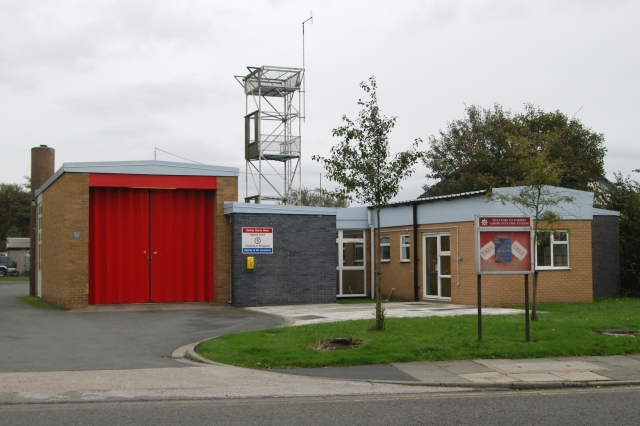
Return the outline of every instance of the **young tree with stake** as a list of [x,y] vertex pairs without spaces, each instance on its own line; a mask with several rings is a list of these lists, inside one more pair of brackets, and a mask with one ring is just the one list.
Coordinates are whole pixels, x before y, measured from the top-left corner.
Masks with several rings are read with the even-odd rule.
[[[532,216],[534,224],[534,248],[536,251],[539,243],[538,238],[539,232],[552,232],[556,223],[562,220],[562,216],[558,212],[563,204],[572,204],[574,200],[573,196],[562,195],[554,186],[559,185],[562,168],[559,162],[550,159],[546,151],[538,149],[536,144],[532,144],[530,138],[514,138],[511,143],[519,153],[520,159],[520,167],[524,176],[524,186],[514,187],[507,193],[500,193],[488,192],[485,197],[490,200],[498,200],[503,204],[510,203],[517,207],[523,213]],[[538,275],[535,271],[533,279],[533,291],[531,321],[538,321],[537,305]]]
[[389,146],[388,135],[395,125],[397,117],[386,117],[380,113],[376,92],[377,88],[375,77],[370,77],[369,83],[361,82],[360,86],[369,96],[368,100],[359,100],[358,104],[361,108],[357,119],[351,120],[343,115],[342,119],[345,124],[333,130],[332,134],[343,139],[338,145],[331,148],[331,156],[326,158],[314,154],[312,158],[322,164],[327,172],[327,178],[339,184],[339,188],[334,192],[338,196],[373,206],[376,212],[376,248],[377,254],[375,292],[376,300],[376,318],[375,329],[381,331],[385,329],[385,319],[381,293],[382,286],[381,275],[380,242],[380,209],[396,196],[400,188],[400,182],[414,172],[413,166],[424,156],[418,149],[421,139],[416,139],[408,150],[391,156]]

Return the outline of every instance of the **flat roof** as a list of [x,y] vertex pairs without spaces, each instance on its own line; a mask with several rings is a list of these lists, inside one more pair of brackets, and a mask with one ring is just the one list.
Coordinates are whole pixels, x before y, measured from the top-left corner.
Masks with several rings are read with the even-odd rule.
[[298,215],[334,216],[336,216],[338,209],[332,208],[306,206],[284,205],[262,204],[235,202],[224,202],[224,215],[244,213],[245,214],[275,214]]
[[30,238],[11,237],[7,237],[6,242],[7,249],[29,249],[30,247]]
[[187,163],[150,160],[142,160],[138,161],[85,162],[64,163],[41,187],[36,190],[35,195],[39,195],[64,173],[91,173],[114,174],[155,175],[188,176],[210,176],[223,177],[227,176],[236,177],[239,175],[239,169],[235,167],[229,167]]

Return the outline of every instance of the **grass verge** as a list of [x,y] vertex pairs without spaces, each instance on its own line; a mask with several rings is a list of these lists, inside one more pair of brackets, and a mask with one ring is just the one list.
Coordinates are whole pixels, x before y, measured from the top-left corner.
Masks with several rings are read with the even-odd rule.
[[0,282],[15,282],[17,281],[22,282],[29,281],[29,277],[27,276],[22,276],[14,277],[10,276],[6,276],[4,277],[0,277]]
[[31,296],[23,296],[23,297],[16,298],[21,302],[27,305],[31,306],[35,308],[49,310],[55,310],[62,309],[52,304],[37,297]]
[[[385,364],[396,362],[500,358],[529,358],[561,356],[612,355],[640,353],[640,337],[613,337],[593,333],[592,329],[640,329],[640,299],[601,299],[591,303],[556,304],[540,305],[540,321],[531,323],[531,343],[524,342],[524,315],[483,316],[483,342],[477,342],[477,317],[472,315],[448,317],[410,318],[388,318],[385,332],[371,331],[373,320],[362,320],[279,328],[227,335],[203,342],[199,348],[200,355],[217,362],[251,368],[296,368]],[[317,340],[346,336],[363,341],[359,347],[340,351],[317,351],[310,346]]]

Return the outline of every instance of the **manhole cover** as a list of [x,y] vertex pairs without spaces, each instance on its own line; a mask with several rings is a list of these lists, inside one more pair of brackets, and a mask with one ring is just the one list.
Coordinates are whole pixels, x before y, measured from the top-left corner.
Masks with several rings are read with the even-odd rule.
[[307,315],[303,316],[292,317],[299,320],[308,320],[321,319],[326,318],[326,317],[314,315]]
[[637,330],[621,329],[594,329],[593,332],[595,333],[612,336],[630,336],[635,337],[637,334]]

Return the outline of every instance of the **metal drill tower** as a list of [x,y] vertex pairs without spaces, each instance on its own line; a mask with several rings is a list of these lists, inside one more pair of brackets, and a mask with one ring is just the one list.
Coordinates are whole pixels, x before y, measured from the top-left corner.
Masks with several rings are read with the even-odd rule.
[[279,201],[285,204],[296,204],[297,200],[291,192],[297,190],[298,198],[301,185],[301,128],[300,91],[305,69],[268,66],[248,67],[249,73],[245,76],[235,76],[236,80],[243,86],[246,98],[245,133],[246,187],[245,202]]

